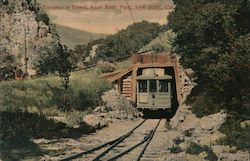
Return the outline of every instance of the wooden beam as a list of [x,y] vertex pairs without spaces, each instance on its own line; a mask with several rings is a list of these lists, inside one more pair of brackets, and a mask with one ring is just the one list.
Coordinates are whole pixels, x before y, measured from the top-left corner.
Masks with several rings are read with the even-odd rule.
[[135,104],[136,102],[136,82],[137,84],[136,79],[137,75],[138,67],[133,67],[132,76],[132,100]]

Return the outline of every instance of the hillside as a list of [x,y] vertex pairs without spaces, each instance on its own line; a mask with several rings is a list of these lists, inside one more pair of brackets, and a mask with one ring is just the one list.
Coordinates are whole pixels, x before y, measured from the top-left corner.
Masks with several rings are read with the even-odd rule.
[[152,49],[161,48],[161,50],[163,50],[167,52],[170,52],[172,49],[172,44],[174,39],[176,35],[172,30],[168,30],[168,31],[161,33],[157,38],[153,39],[150,43],[146,45],[140,50],[141,52],[144,51],[150,50]]
[[61,42],[70,48],[73,48],[75,45],[80,44],[87,44],[87,43],[100,38],[104,38],[107,36],[104,34],[98,34],[89,32],[82,30],[75,29],[68,27],[60,25],[56,25],[56,28],[58,33],[60,37]]
[[[41,49],[46,48],[51,48],[52,44],[59,44],[59,38],[57,34],[46,13],[42,10],[40,6],[35,0],[26,1],[20,2],[22,1],[8,0],[10,1],[0,2],[0,23],[0,55],[10,55],[15,57],[15,60],[21,69],[24,69],[25,63],[24,59],[26,54],[27,58],[28,69],[32,69],[40,56],[41,58]],[[25,45],[26,47],[26,53],[25,50]]]

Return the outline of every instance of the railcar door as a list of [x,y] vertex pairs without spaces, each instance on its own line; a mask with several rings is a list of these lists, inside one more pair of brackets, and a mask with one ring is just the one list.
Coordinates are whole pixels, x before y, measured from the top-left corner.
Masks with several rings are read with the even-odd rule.
[[156,103],[154,105],[158,108],[162,109],[166,109],[171,108],[171,85],[170,80],[164,79],[160,80],[157,80],[157,88],[158,86],[157,92],[155,96],[154,102]]
[[151,79],[153,80],[149,80],[149,84],[148,103],[150,107],[150,108],[155,109],[164,109],[171,108],[171,102],[170,81],[165,79],[161,80],[157,80]]
[[157,94],[157,80],[153,79],[147,81],[149,81],[149,86],[148,99],[149,101],[148,102],[149,106],[153,109],[157,108],[156,107],[155,105],[157,104],[156,100]]

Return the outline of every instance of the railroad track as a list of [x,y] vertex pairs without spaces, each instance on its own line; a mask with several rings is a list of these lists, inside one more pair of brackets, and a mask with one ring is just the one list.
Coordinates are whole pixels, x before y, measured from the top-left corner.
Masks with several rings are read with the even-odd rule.
[[78,159],[76,160],[93,161],[111,161],[115,160],[128,161],[138,161],[142,159],[146,150],[154,135],[161,121],[160,119],[158,120],[144,120],[137,125],[135,127],[125,134],[119,137],[107,142],[92,148],[86,151],[76,154],[61,160],[62,161],[68,161]]

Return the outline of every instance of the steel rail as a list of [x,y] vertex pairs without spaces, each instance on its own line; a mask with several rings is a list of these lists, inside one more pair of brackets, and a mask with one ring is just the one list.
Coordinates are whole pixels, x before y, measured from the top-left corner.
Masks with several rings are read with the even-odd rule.
[[82,156],[93,152],[109,145],[113,145],[117,143],[119,141],[123,139],[124,141],[125,137],[126,137],[130,136],[133,132],[135,130],[143,124],[146,120],[145,118],[143,121],[131,130],[125,134],[113,140],[107,142],[95,147],[90,149],[77,154],[75,154],[66,158],[59,160],[60,161],[68,161],[82,157]]
[[161,120],[161,118],[156,125],[155,128],[154,128],[148,133],[146,135],[143,140],[138,143],[137,143],[131,147],[118,154],[107,160],[108,161],[114,161],[126,154],[128,153],[139,146],[145,143],[146,142],[147,142],[143,149],[141,153],[140,152],[140,156],[142,156],[141,154],[144,153],[144,152],[146,148],[150,142],[157,128],[158,127]]
[[122,152],[115,156],[109,159],[108,161],[113,161],[128,153],[137,147],[141,145],[147,141],[150,137],[151,136],[153,131],[151,130],[146,136],[143,140],[131,147]]
[[140,154],[139,155],[136,161],[140,161],[140,160],[143,155],[145,151],[152,139],[161,121],[161,119],[160,119],[157,124],[152,133],[150,137],[147,141],[147,142],[144,147]]
[[111,145],[113,146],[111,146],[103,152],[93,159],[93,161],[98,161],[104,156],[111,150],[124,140],[130,136],[135,130],[143,124],[146,120],[143,120],[139,125],[134,128],[126,134],[119,138],[119,140],[118,140],[113,144]]

